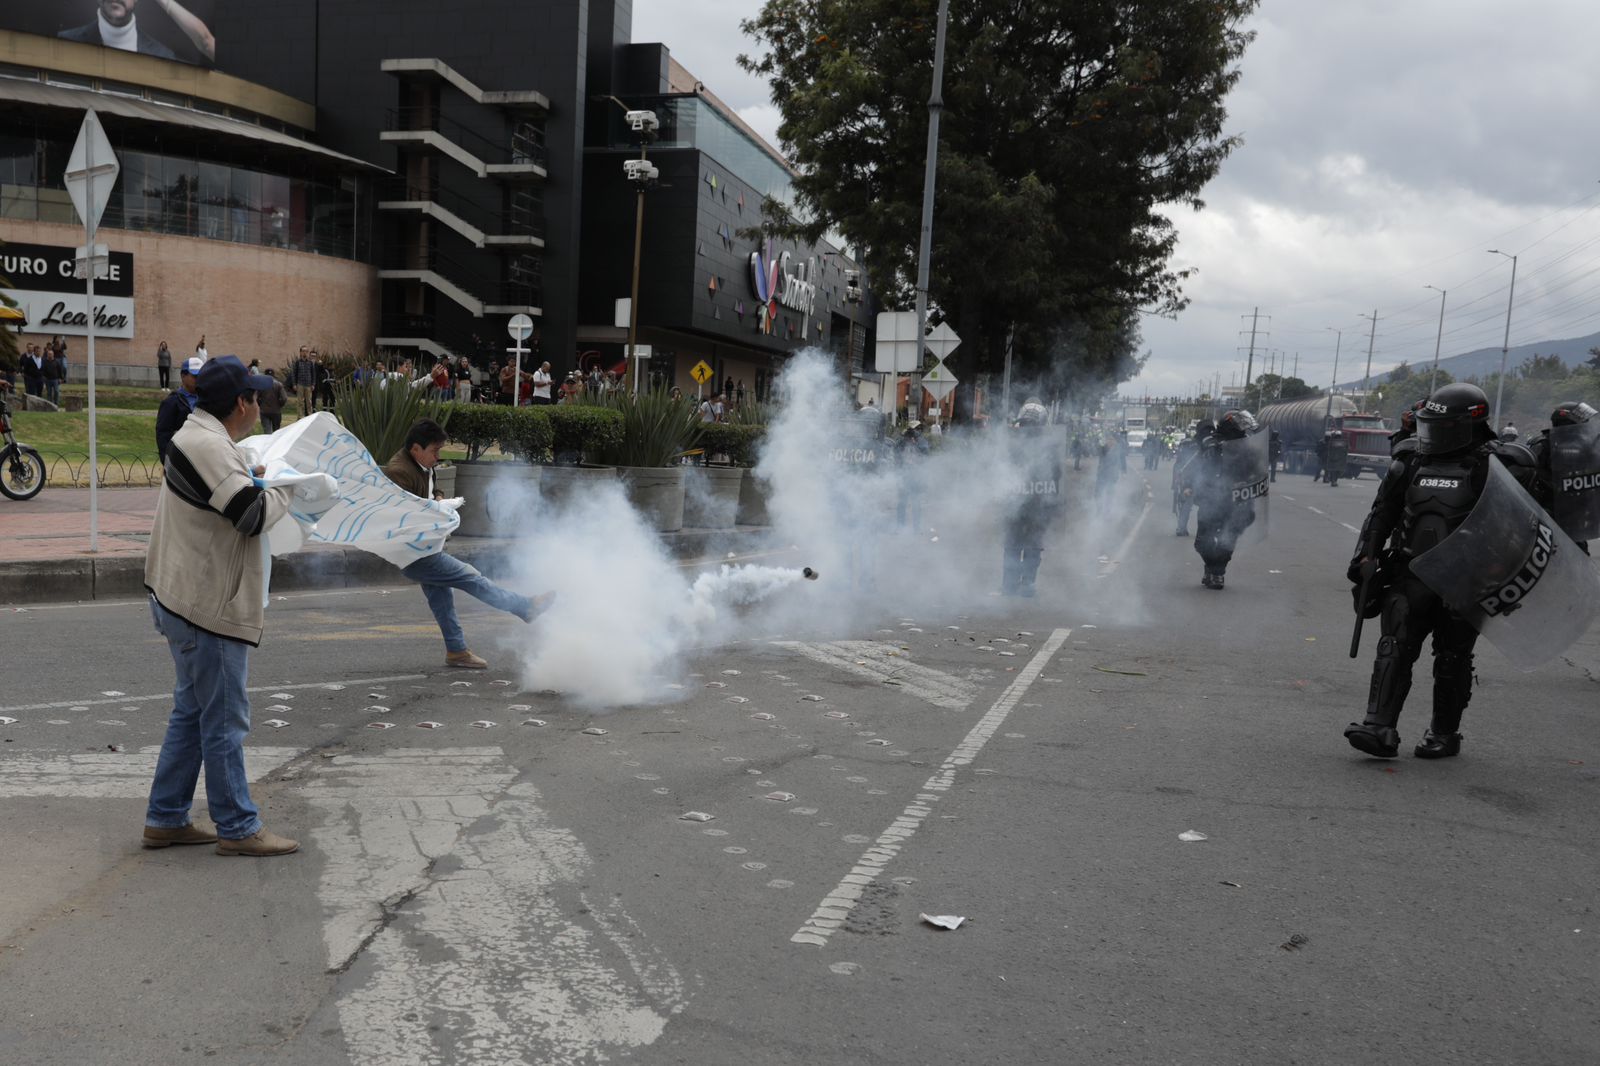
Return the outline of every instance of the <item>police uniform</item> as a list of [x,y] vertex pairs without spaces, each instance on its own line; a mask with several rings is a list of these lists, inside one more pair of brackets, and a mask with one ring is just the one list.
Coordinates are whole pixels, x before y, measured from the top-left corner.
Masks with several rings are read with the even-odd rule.
[[1031,398],[1023,407],[1011,433],[1013,492],[1004,521],[1003,535],[1001,591],[1003,595],[1030,598],[1035,594],[1035,579],[1041,562],[1044,537],[1059,508],[1061,497],[1062,467],[1058,450],[1043,434],[1047,411]]
[[[1460,754],[1459,724],[1471,696],[1473,651],[1479,633],[1409,570],[1409,561],[1441,542],[1467,518],[1485,487],[1491,461],[1503,462],[1522,481],[1530,479],[1533,458],[1524,447],[1499,443],[1488,426],[1486,397],[1475,385],[1455,384],[1438,389],[1418,417],[1417,446],[1399,449],[1378,489],[1347,574],[1358,587],[1356,608],[1367,617],[1381,617],[1382,634],[1378,643],[1364,721],[1351,724],[1343,734],[1354,748],[1384,759],[1397,755],[1400,739],[1396,725],[1412,682],[1413,668],[1425,640],[1432,635],[1434,688],[1431,725],[1413,753],[1420,758],[1441,758]],[[1360,602],[1359,588],[1375,565],[1366,602]]]
[[1200,441],[1197,453],[1185,468],[1185,490],[1194,500],[1197,510],[1194,546],[1204,563],[1203,586],[1215,590],[1223,589],[1225,572],[1239,537],[1255,520],[1254,501],[1237,499],[1235,488],[1242,474],[1235,466],[1244,458],[1243,450],[1225,448],[1226,442],[1243,440],[1257,425],[1248,411],[1234,411],[1224,416],[1210,435]]

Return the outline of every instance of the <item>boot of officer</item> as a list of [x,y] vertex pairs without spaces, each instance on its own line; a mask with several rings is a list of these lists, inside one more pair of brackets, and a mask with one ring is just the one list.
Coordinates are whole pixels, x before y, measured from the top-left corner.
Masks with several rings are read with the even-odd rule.
[[1381,630],[1364,721],[1351,724],[1343,733],[1353,748],[1378,757],[1395,757],[1400,743],[1397,722],[1412,682],[1413,665],[1431,633],[1434,653],[1433,713],[1429,728],[1413,754],[1431,759],[1459,755],[1461,745],[1460,722],[1471,695],[1473,651],[1478,632],[1409,571],[1406,560],[1435,546],[1466,519],[1482,490],[1493,432],[1489,427],[1487,398],[1478,387],[1460,382],[1437,390],[1418,414],[1416,451],[1396,457],[1378,490],[1348,575],[1356,582],[1374,561],[1368,556],[1393,538],[1399,542],[1384,570],[1388,586],[1381,599]]

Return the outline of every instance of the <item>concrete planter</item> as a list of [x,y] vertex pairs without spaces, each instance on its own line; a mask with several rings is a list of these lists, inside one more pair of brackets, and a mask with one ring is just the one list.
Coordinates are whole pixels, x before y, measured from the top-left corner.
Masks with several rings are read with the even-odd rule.
[[746,468],[725,466],[687,467],[683,521],[687,528],[724,529],[733,527],[737,519],[743,485],[746,479]]
[[685,508],[685,468],[681,466],[667,467],[621,467],[617,469],[630,502],[643,516],[647,524],[658,532],[675,532],[683,528]]
[[543,467],[519,462],[470,462],[453,464],[452,484],[449,489],[444,488],[436,473],[436,488],[447,497],[459,495],[465,500],[459,512],[461,520],[457,533],[463,536],[497,536],[510,534],[527,524],[540,501]]
[[457,495],[455,491],[456,479],[456,467],[452,464],[442,464],[435,467],[433,473],[435,491],[447,499]]
[[598,484],[614,481],[617,476],[617,467],[584,464],[575,466],[555,465],[542,467],[541,492],[546,500],[555,503],[560,503]]
[[756,475],[753,470],[748,470],[741,483],[736,522],[740,525],[754,525],[763,526],[770,525],[767,504],[770,493],[770,483]]

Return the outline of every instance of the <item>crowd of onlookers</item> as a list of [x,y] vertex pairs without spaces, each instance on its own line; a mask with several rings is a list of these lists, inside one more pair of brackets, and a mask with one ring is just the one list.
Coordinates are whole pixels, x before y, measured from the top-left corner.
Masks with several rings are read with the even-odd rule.
[[[20,354],[20,371],[26,395],[43,398],[59,406],[61,385],[66,381],[68,372],[67,343],[65,337],[55,336],[41,345],[29,342]],[[15,374],[8,371],[4,376],[8,384],[15,386]]]

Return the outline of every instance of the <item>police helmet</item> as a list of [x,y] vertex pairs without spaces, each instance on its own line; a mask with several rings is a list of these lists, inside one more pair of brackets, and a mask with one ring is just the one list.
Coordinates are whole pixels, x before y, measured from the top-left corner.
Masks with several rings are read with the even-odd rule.
[[1216,434],[1225,439],[1239,439],[1254,431],[1258,425],[1253,415],[1247,410],[1229,410],[1216,425]]
[[1329,431],[1327,435],[1330,439],[1338,440],[1342,440],[1344,437],[1342,430],[1334,429]]
[[1031,397],[1022,405],[1016,419],[1016,425],[1044,425],[1048,418],[1048,411],[1037,398]]
[[1417,430],[1421,454],[1440,455],[1461,451],[1493,436],[1489,423],[1489,407],[1486,395],[1478,386],[1467,383],[1455,383],[1438,388],[1417,412]]
[[1595,409],[1584,401],[1562,403],[1554,410],[1551,416],[1551,426],[1577,425],[1589,421],[1596,413]]

